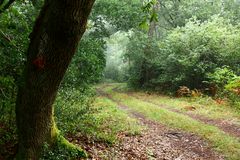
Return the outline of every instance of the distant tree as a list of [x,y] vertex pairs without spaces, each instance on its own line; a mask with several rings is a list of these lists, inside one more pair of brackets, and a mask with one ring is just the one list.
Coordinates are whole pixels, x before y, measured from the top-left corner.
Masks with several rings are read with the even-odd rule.
[[42,8],[39,16],[36,21],[32,32],[30,36],[30,42],[27,54],[27,61],[22,80],[19,86],[19,88],[16,105],[16,115],[18,132],[19,148],[17,158],[22,160],[27,159],[38,159],[41,148],[44,142],[47,141],[54,144],[57,134],[53,118],[53,104],[61,81],[77,48],[78,43],[86,29],[87,20],[95,0],[45,0],[44,6]]

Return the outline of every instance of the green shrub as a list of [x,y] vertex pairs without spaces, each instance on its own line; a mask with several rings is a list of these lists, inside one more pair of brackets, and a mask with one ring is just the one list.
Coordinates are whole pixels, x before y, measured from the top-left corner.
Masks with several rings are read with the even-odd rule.
[[93,99],[95,92],[90,88],[72,88],[66,87],[68,88],[62,88],[60,91],[55,103],[55,116],[57,125],[63,134],[70,133],[74,133],[78,131],[79,131],[78,125],[79,126],[82,122],[84,118],[85,120],[92,111],[93,113],[92,103],[94,99]]
[[229,69],[233,70],[236,74],[239,74],[240,62],[240,52],[239,48],[240,38],[240,30],[238,26],[234,26],[227,20],[217,16],[214,16],[206,22],[201,22],[193,18],[183,27],[178,27],[168,32],[168,35],[158,42],[154,41],[153,42],[145,35],[134,34],[130,41],[126,55],[130,60],[129,78],[131,84],[135,84],[138,86],[146,86],[151,87],[154,89],[159,88],[157,89],[176,91],[181,86],[186,86],[191,89],[199,89],[207,87],[204,82],[208,80],[208,74],[214,72],[216,68],[220,68],[224,65],[229,66]]
[[217,94],[221,94],[225,89],[225,85],[229,84],[229,83],[235,79],[236,79],[237,76],[229,67],[225,66],[221,68],[216,68],[214,72],[213,73],[209,73],[207,74],[207,78],[209,79],[207,83],[208,83],[213,86],[216,87],[217,91]]
[[240,109],[240,76],[239,76],[237,77],[236,77],[225,86],[225,89],[228,93],[228,97],[233,106],[235,106],[239,111]]

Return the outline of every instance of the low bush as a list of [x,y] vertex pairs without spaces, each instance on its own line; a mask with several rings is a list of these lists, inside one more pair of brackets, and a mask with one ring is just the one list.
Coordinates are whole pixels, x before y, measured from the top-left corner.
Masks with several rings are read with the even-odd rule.
[[234,80],[230,81],[226,86],[225,84],[225,90],[226,90],[228,94],[227,98],[228,97],[233,106],[235,106],[239,111],[240,109],[240,76],[236,77],[235,76]]
[[208,86],[212,87],[212,90],[215,90],[213,96],[224,97],[225,91],[225,85],[229,84],[230,82],[234,80],[237,76],[228,66],[223,66],[225,67],[218,68],[217,67],[213,73],[208,73],[207,75],[208,81],[205,81],[206,84],[208,84]]

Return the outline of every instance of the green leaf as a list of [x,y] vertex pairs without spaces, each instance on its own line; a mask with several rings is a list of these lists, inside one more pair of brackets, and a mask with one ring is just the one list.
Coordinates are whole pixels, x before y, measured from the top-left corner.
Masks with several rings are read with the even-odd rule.
[[148,30],[149,28],[149,24],[148,24],[146,19],[142,21],[139,25],[140,28],[144,30]]
[[150,22],[158,22],[158,16],[156,12],[154,11],[151,15]]

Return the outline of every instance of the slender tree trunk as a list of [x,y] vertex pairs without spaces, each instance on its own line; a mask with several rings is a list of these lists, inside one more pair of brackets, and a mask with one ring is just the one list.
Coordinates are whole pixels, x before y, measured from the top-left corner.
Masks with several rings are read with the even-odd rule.
[[[150,22],[148,32],[148,39],[149,41],[147,42],[147,46],[144,50],[145,57],[142,67],[142,78],[141,82],[142,84],[140,85],[148,84],[150,80],[152,77],[152,73],[150,68],[149,67],[147,59],[151,59],[151,54],[149,50],[151,41],[155,38],[156,40],[158,37],[158,24],[155,19],[154,20]],[[159,9],[159,4],[157,3],[152,6],[153,11],[151,12],[155,12],[158,13]]]
[[53,105],[60,83],[75,52],[79,41],[85,31],[88,16],[89,16],[94,0],[45,0],[45,3],[36,22],[32,33],[30,36],[30,43],[27,54],[27,62],[23,77],[22,83],[19,86],[18,95],[16,105],[16,113],[19,144],[18,159],[24,160],[27,159],[38,159],[41,148],[44,142],[54,138]]

